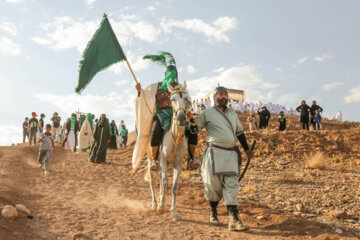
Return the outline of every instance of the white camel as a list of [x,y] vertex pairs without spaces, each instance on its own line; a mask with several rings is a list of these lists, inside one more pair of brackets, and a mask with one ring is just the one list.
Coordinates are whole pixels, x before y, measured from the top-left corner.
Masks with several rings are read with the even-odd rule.
[[171,130],[166,132],[163,138],[162,144],[159,150],[158,158],[160,163],[160,194],[159,205],[157,205],[154,187],[154,172],[150,170],[150,163],[148,166],[148,170],[150,177],[150,185],[152,196],[152,209],[157,209],[158,213],[164,213],[166,206],[166,193],[168,181],[167,169],[173,167],[172,203],[170,211],[172,215],[172,219],[175,221],[182,219],[176,208],[176,199],[178,184],[178,179],[182,169],[182,161],[185,155],[187,148],[187,141],[184,136],[185,132],[186,112],[188,108],[189,95],[186,89],[186,81],[184,84],[180,84],[174,88],[168,84],[168,89],[171,94],[171,99],[173,111]]

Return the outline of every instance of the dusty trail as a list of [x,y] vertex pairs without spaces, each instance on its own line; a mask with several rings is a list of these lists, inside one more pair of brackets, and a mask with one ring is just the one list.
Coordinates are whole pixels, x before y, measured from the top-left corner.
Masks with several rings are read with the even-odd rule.
[[[157,215],[149,209],[151,197],[148,183],[143,180],[144,171],[134,175],[130,175],[132,147],[121,150],[109,150],[106,164],[93,164],[87,161],[87,154],[66,152],[57,148],[52,155],[50,166],[50,175],[45,176],[36,163],[37,147],[21,145],[14,147],[0,147],[0,205],[22,203],[30,208],[34,216],[32,220],[20,217],[14,220],[7,220],[0,217],[0,239],[113,239],[303,239],[307,238],[322,239],[358,239],[352,232],[344,232],[340,235],[336,234],[330,226],[295,217],[247,202],[240,203],[241,217],[252,229],[246,233],[227,232],[227,215],[223,206],[220,207],[220,220],[223,224],[217,227],[209,226],[208,221],[208,207],[203,195],[203,189],[201,180],[193,182],[188,180],[185,173],[180,179],[178,203],[178,210],[182,216],[182,220],[177,222],[172,221],[169,212],[163,215]],[[170,208],[170,189],[168,189],[167,208]],[[264,219],[256,219],[261,215]]]

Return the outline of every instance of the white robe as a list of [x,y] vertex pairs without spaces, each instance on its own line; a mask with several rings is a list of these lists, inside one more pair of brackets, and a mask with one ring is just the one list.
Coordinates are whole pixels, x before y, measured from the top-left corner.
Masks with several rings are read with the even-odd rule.
[[79,148],[81,149],[85,149],[91,146],[91,145],[94,140],[93,136],[93,132],[91,128],[90,123],[88,119],[84,119],[86,120],[84,121],[82,127],[80,131],[79,138]]
[[75,139],[76,141],[75,137],[75,133],[74,129],[71,129],[69,133],[68,134],[67,141],[65,145],[65,150],[67,150],[74,151],[76,142]]
[[141,89],[140,97],[137,97],[135,101],[136,125],[137,134],[137,138],[133,152],[132,161],[133,172],[135,172],[140,165],[143,158],[147,150],[150,140],[151,129],[153,118],[155,111],[156,98],[155,98],[157,91],[158,87],[158,83],[154,83],[143,89]]

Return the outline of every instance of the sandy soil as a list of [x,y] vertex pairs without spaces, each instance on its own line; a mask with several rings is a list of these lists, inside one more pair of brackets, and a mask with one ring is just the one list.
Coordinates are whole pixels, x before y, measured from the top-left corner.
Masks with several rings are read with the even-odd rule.
[[[344,230],[341,234],[335,233],[333,226],[325,224],[288,214],[282,211],[243,200],[239,206],[241,220],[250,225],[251,230],[245,233],[229,232],[227,228],[227,215],[224,206],[219,207],[221,226],[215,227],[208,224],[208,205],[203,194],[203,187],[200,179],[195,180],[188,176],[197,172],[185,172],[180,179],[178,199],[178,210],[182,216],[182,221],[172,222],[169,212],[162,215],[158,215],[149,209],[151,197],[148,183],[144,181],[144,165],[136,175],[130,175],[132,146],[119,150],[109,150],[107,164],[93,164],[88,162],[86,153],[75,153],[63,151],[58,147],[51,156],[50,175],[45,176],[36,162],[38,146],[19,145],[12,147],[0,147],[0,207],[9,204],[21,203],[27,206],[32,212],[34,219],[29,219],[22,215],[14,220],[10,220],[0,217],[0,240],[25,239],[204,239],[359,239],[355,232]],[[167,209],[170,204],[170,189],[168,189]],[[239,191],[239,195],[246,194]],[[260,220],[257,216],[264,216]]]

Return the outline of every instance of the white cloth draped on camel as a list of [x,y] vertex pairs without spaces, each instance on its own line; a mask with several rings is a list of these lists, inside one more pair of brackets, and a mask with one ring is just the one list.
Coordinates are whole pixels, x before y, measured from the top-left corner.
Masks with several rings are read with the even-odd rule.
[[88,119],[85,119],[83,123],[82,127],[80,131],[79,138],[79,148],[81,149],[85,149],[91,146],[91,145],[94,140],[93,136],[93,132],[91,128],[90,123]]
[[136,98],[135,102],[136,124],[137,138],[133,153],[132,162],[133,172],[135,172],[140,165],[143,158],[147,150],[150,140],[151,129],[153,118],[155,111],[156,98],[155,98],[158,86],[158,83],[154,83],[141,90],[140,96]]

